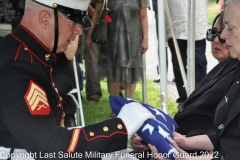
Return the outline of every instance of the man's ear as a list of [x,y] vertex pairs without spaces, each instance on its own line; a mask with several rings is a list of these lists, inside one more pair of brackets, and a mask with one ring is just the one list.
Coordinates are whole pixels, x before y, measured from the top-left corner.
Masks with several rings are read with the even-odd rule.
[[51,20],[51,15],[48,11],[44,10],[41,10],[38,15],[38,21],[40,25],[43,30],[47,30],[50,26]]

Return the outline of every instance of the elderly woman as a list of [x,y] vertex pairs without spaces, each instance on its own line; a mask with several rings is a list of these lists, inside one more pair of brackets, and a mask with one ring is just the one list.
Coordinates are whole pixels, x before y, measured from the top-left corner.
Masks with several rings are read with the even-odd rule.
[[212,29],[209,29],[207,32],[207,40],[213,42],[211,43],[212,49],[212,53],[213,57],[219,61],[220,62],[227,58],[227,56],[228,58],[230,53],[226,44],[225,45],[225,40],[222,39],[218,37],[218,39],[217,36],[222,33],[223,24],[219,22],[222,21],[222,17],[221,14],[217,15],[213,22]]
[[[222,23],[222,18],[219,14],[215,19],[212,28],[207,31],[207,40],[212,42],[212,54],[220,63],[211,70],[188,98],[175,116],[174,118],[179,126],[177,132],[187,136],[191,136],[195,135],[206,134],[212,131],[215,127],[213,122],[214,118],[214,114],[217,106],[227,92],[234,80],[234,73],[238,60],[233,59],[229,56],[230,54],[228,47],[225,43],[225,40],[220,38],[220,34],[223,28]],[[143,149],[147,149],[148,147],[142,143],[142,139],[136,135],[132,139],[131,146],[132,144],[133,148],[139,151]]]
[[[169,139],[178,151],[182,154],[186,154],[183,150],[178,147],[192,149],[194,150],[199,149],[213,150],[218,155],[212,156],[208,155],[206,156],[202,156],[201,160],[220,159],[229,160],[238,159],[240,156],[240,144],[240,94],[240,64],[238,63],[234,72],[234,80],[232,84],[228,91],[218,105],[216,110],[214,119],[215,131],[210,134],[206,135],[201,135],[187,138],[183,136],[176,135],[174,138],[175,142]],[[227,6],[225,10],[224,17],[223,21],[225,26],[220,36],[227,41],[225,42],[229,49],[232,58],[240,60],[240,23],[239,19],[240,13],[239,6],[240,8],[240,0],[227,0],[226,5]],[[200,157],[188,158],[186,156],[180,160],[185,160],[200,159]],[[177,142],[178,146],[174,143]],[[162,157],[158,159],[163,159]]]

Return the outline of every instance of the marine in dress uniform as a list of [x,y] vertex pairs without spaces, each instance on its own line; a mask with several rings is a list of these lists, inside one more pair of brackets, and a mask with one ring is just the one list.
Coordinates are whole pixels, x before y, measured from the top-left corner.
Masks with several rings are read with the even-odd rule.
[[[60,122],[64,115],[61,98],[55,89],[55,85],[52,79],[52,68],[50,64],[54,61],[56,57],[55,53],[58,40],[55,29],[55,45],[52,52],[27,28],[20,24],[11,34],[6,36],[0,43],[0,96],[0,146],[7,148],[11,148],[11,152],[14,152],[14,149],[25,149],[29,152],[36,153],[36,159],[40,159],[41,153],[54,153],[58,154],[60,151],[64,153],[80,153],[84,154],[92,151],[105,153],[123,149],[127,147],[127,140],[131,135],[130,131],[134,128],[135,132],[144,122],[130,124],[126,110],[124,114],[118,118],[107,120],[101,123],[92,125],[82,128],[77,128],[69,130],[60,126]],[[69,19],[78,23],[87,24],[86,12],[77,10],[78,9],[86,10],[90,0],[71,0],[72,4],[64,0],[36,0],[39,4],[54,8],[55,14],[55,21],[59,10],[66,13]],[[143,108],[144,112],[137,121],[144,121],[152,117]],[[55,156],[54,159],[62,159],[62,157]],[[64,157],[64,159],[73,159],[70,157]],[[144,120],[144,114],[148,116]],[[59,26],[55,24],[55,28]],[[84,155],[81,159],[85,159]],[[132,127],[137,125],[139,127]]]

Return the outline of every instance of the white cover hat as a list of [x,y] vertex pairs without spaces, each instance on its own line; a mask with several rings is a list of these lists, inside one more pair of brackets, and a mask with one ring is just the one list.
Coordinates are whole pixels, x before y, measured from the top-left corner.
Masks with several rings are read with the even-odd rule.
[[54,46],[52,52],[56,52],[58,44],[58,37],[59,31],[58,26],[58,11],[65,15],[65,17],[77,23],[88,26],[92,26],[92,24],[91,20],[88,16],[88,11],[87,13],[88,6],[91,0],[32,0],[35,1],[37,3],[44,5],[50,8],[53,8],[55,17],[55,31]]
[[91,0],[33,0],[35,1],[50,7],[54,7],[53,6],[54,3],[70,8],[79,10],[84,11],[86,11]]
[[88,16],[88,10],[87,12],[88,6],[91,0],[32,0],[38,3],[54,9],[55,11],[59,11],[64,14],[67,18],[77,23],[79,23],[88,26],[92,26],[92,24],[91,20]]

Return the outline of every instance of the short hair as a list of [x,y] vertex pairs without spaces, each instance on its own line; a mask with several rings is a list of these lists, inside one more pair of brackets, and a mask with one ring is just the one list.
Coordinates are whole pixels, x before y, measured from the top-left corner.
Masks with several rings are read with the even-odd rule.
[[226,0],[226,5],[233,3],[240,3],[240,0]]
[[212,25],[212,29],[213,28],[215,24],[219,17],[221,17],[221,14],[218,14],[213,21]]

